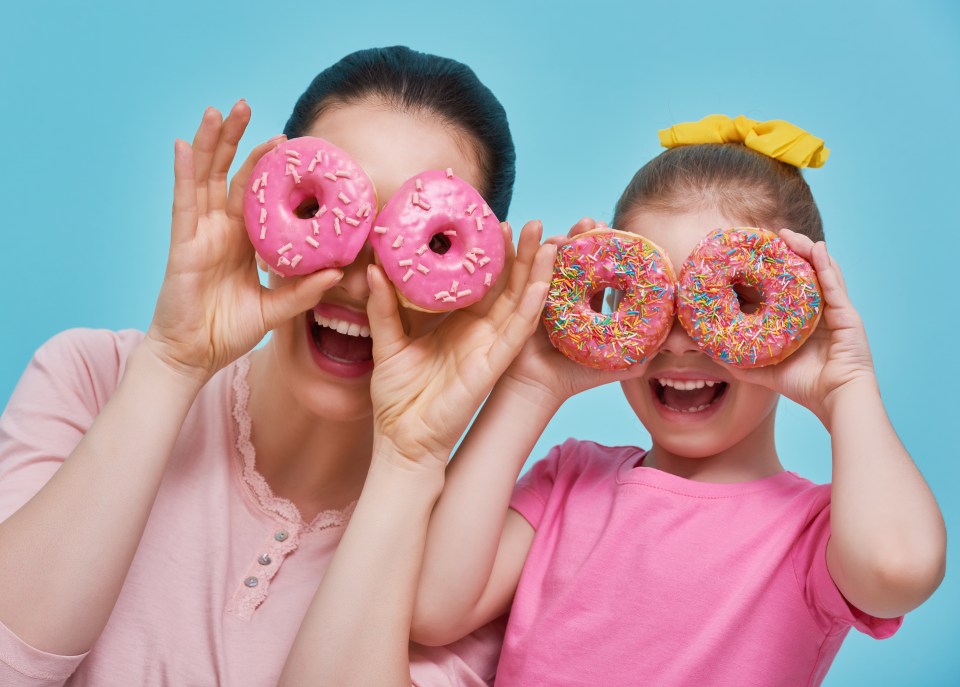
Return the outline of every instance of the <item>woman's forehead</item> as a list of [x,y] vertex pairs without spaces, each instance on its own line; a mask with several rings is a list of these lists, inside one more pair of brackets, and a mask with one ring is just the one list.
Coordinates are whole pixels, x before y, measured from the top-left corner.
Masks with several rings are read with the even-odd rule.
[[479,166],[462,144],[459,133],[444,125],[438,118],[418,115],[368,103],[359,103],[339,106],[324,111],[314,122],[306,134],[323,138],[347,152],[372,179],[377,189],[378,200],[382,205],[404,181],[427,170],[452,168],[457,175],[476,187],[483,185]]

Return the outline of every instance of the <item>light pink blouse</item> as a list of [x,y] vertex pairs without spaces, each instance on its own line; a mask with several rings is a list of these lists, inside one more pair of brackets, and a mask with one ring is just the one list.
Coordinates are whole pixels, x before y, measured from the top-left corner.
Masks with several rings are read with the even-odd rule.
[[[304,522],[292,502],[276,497],[256,469],[247,404],[249,361],[244,357],[215,376],[202,390],[184,423],[141,542],[113,612],[100,638],[87,655],[72,657],[49,655],[26,644],[0,623],[0,684],[13,686],[248,685],[275,685],[306,609],[340,539],[352,509],[322,512],[311,522]],[[11,397],[0,422],[0,521],[6,519],[33,496],[61,465],[117,387],[126,359],[144,336],[135,331],[72,330],[56,336],[38,350]],[[503,627],[496,623],[446,648],[411,647],[413,683],[417,685],[483,685],[492,683]],[[105,553],[110,547],[110,531],[103,532],[101,544]]]

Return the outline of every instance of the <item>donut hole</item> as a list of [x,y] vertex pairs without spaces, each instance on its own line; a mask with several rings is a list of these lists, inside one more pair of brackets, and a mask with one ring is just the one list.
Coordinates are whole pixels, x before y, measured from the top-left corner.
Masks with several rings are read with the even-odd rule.
[[438,232],[431,237],[428,245],[430,250],[438,255],[442,255],[448,252],[452,245],[449,237],[440,232]]
[[754,314],[760,310],[762,303],[762,292],[755,285],[748,283],[734,283],[733,289],[737,297],[739,307],[742,313],[747,314]]
[[603,305],[604,307],[602,311],[603,313],[610,314],[618,311],[625,294],[625,291],[621,288],[609,287],[604,290]]
[[601,285],[590,297],[588,301],[590,308],[595,312],[599,314],[608,315],[615,313],[623,296],[623,291],[615,285]]
[[308,196],[300,201],[293,210],[295,216],[301,219],[309,219],[315,217],[320,207],[320,203],[318,199],[312,196]]
[[322,191],[318,186],[305,183],[293,188],[288,197],[287,203],[287,207],[292,209],[292,213],[296,218],[304,220],[314,218],[324,203],[324,195]]

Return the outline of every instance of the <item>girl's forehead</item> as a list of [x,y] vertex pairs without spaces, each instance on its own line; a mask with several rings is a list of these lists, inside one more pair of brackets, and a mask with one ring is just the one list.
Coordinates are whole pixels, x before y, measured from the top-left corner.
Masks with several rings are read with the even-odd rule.
[[717,208],[709,207],[691,207],[690,209],[670,210],[653,210],[641,208],[626,216],[625,226],[618,228],[644,236],[665,250],[676,267],[683,263],[694,247],[707,235],[717,228],[726,228],[745,225],[737,218],[727,216]]

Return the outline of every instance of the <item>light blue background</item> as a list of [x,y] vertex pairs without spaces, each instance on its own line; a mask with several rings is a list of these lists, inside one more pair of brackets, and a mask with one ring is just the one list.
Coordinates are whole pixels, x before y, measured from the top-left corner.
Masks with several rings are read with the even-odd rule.
[[[510,116],[520,158],[512,221],[542,217],[549,233],[560,233],[583,214],[609,219],[614,202],[636,168],[658,152],[656,129],[716,112],[790,120],[823,137],[834,151],[827,167],[807,173],[825,218],[829,246],[841,266],[868,329],[887,408],[900,435],[938,496],[953,534],[960,524],[958,452],[949,429],[960,425],[956,328],[958,137],[960,126],[960,11],[954,2],[659,3],[621,2],[406,2],[234,2],[218,6],[170,0],[162,3],[22,2],[3,11],[0,45],[0,130],[5,158],[0,169],[3,266],[0,288],[0,404],[4,404],[32,351],[52,334],[72,326],[146,328],[164,267],[171,195],[173,138],[190,138],[205,105],[226,109],[241,95],[251,103],[255,115],[242,151],[280,131],[295,99],[317,71],[355,48],[401,43],[467,61],[499,96]],[[953,569],[940,589],[891,640],[876,642],[852,632],[826,681],[826,685],[960,685],[960,653],[955,632],[960,578]],[[571,435],[615,443],[646,442],[645,434],[614,386],[573,399],[551,424],[536,453]],[[830,480],[829,438],[810,414],[785,402],[781,410],[778,442],[787,467],[818,481]],[[958,553],[954,540],[948,556],[955,565]],[[950,324],[928,321],[938,311]]]

